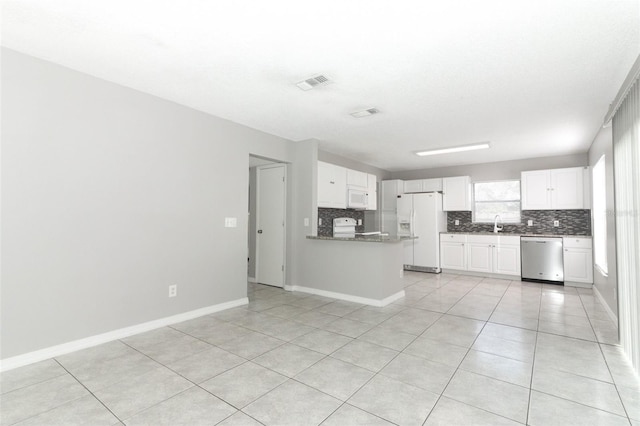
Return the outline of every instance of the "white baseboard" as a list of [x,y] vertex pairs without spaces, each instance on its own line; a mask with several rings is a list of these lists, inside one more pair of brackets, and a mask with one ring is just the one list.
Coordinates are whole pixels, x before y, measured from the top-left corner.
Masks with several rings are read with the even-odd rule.
[[232,308],[248,304],[248,299],[247,297],[175,315],[116,330],[58,345],[0,360],[0,372],[2,372],[76,351],[134,335],[206,315]]
[[609,306],[599,291],[596,286],[593,286],[593,291],[595,295],[601,303],[605,309],[605,310],[613,322],[617,325],[618,323],[618,318],[617,316]]
[[343,300],[378,307],[383,307],[405,296],[405,291],[403,290],[388,297],[383,300],[366,298],[342,293],[335,292],[300,286],[285,286],[285,290],[292,291],[297,291]]
[[583,283],[577,282],[565,281],[564,284],[565,287],[570,287],[585,288],[589,289],[594,287],[593,286],[591,283]]
[[457,275],[474,276],[478,277],[489,278],[502,279],[520,281],[521,277],[520,275],[510,275],[504,274],[488,273],[473,271],[469,271],[449,269],[442,269],[442,274]]
[[248,277],[248,282],[255,283],[257,283],[257,278],[255,277]]

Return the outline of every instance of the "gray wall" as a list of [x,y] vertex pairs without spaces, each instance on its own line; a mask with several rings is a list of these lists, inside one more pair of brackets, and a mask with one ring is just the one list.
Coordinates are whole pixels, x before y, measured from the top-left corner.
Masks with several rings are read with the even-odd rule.
[[[2,282],[0,327],[3,359],[47,347],[200,308],[246,297],[247,260],[248,162],[251,154],[295,164],[296,157],[309,166],[316,144],[292,142],[6,49],[2,49]],[[292,194],[287,209],[311,215],[315,205],[300,206],[298,194]],[[287,233],[289,253],[299,237],[297,224]],[[224,217],[238,217],[238,228],[224,228]],[[178,284],[178,297],[167,298],[169,284]]]
[[360,171],[376,175],[378,181],[390,179],[391,173],[385,170],[335,154],[320,150],[318,152],[318,160],[329,163],[334,164],[354,170]]
[[584,166],[588,165],[588,157],[586,153],[579,154],[518,160],[489,163],[447,167],[405,171],[391,172],[391,179],[401,179],[405,180],[431,178],[461,176],[470,176],[472,182],[495,180],[499,180],[520,179],[520,173],[523,171],[559,168]]
[[606,180],[607,202],[607,251],[608,277],[601,274],[597,268],[594,268],[594,285],[602,296],[611,310],[617,315],[618,311],[617,291],[616,258],[615,208],[614,193],[614,173],[613,154],[612,131],[612,127],[602,128],[596,137],[590,148],[588,155],[590,166],[594,166],[603,154],[605,155]]
[[[311,240],[304,238],[308,235],[317,235],[317,221],[318,217],[317,200],[317,181],[318,141],[313,139],[302,142],[297,142],[294,147],[294,159],[289,171],[289,178],[290,191],[294,196],[289,222],[291,232],[287,233],[290,241],[289,252],[291,256],[291,267],[286,268],[288,285],[303,285],[308,274],[305,265],[310,255],[308,248]],[[304,226],[304,218],[309,218],[309,226]]]

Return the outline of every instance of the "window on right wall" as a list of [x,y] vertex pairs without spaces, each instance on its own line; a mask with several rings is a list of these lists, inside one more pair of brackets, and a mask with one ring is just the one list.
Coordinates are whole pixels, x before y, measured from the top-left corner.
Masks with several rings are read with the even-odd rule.
[[607,251],[607,214],[606,191],[606,180],[605,157],[603,154],[592,169],[592,186],[593,208],[592,212],[593,216],[593,236],[594,260],[596,268],[605,276],[608,274]]
[[520,180],[509,180],[507,181],[502,181],[480,182],[474,183],[474,214],[473,221],[477,223],[493,223],[496,215],[500,215],[501,223],[519,223],[521,219],[520,210]]

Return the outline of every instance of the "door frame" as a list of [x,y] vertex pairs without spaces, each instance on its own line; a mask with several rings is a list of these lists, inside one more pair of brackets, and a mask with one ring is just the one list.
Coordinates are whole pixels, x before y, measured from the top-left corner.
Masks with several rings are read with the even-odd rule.
[[[288,167],[286,163],[275,163],[256,167],[256,233],[260,227],[260,220],[261,216],[260,207],[260,196],[261,186],[260,171],[265,169],[278,168],[283,168],[284,181],[283,182],[283,203],[282,207],[283,227],[283,232],[282,275],[282,282],[280,287],[284,289],[286,284],[287,262],[287,226],[288,178]],[[256,282],[259,283],[260,271],[260,245],[258,240],[256,237],[255,274]]]

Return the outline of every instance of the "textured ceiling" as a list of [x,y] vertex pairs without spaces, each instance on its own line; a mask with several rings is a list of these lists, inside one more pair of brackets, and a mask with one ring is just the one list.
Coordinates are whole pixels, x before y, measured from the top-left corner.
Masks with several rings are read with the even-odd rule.
[[[2,45],[7,47],[292,140],[318,139],[322,149],[392,171],[586,152],[602,123],[603,117],[640,50],[640,1],[564,1],[430,1],[326,0],[322,2],[279,1],[129,0],[92,1],[72,0],[2,1]],[[489,140],[493,147],[488,150],[420,158],[412,152]],[[333,79],[333,84],[304,92],[293,84],[319,72]],[[356,120],[349,113],[374,106],[382,113]]]

